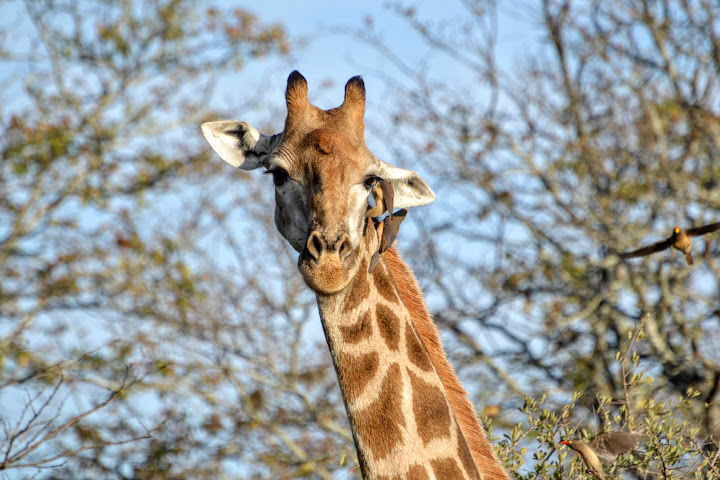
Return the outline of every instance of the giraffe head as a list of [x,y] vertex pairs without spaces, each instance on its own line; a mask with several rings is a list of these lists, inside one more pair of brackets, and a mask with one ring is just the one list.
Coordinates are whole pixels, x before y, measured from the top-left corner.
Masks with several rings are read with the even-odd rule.
[[287,115],[284,131],[272,136],[263,135],[247,123],[232,121],[207,122],[202,125],[203,134],[220,157],[237,168],[248,170],[264,167],[273,178],[276,199],[275,222],[279,231],[299,254],[298,266],[307,284],[317,293],[332,294],[344,289],[357,272],[363,255],[373,255],[378,242],[372,222],[364,215],[369,207],[369,194],[383,182],[389,182],[393,186],[395,208],[405,208],[426,204],[434,200],[434,193],[415,172],[395,167],[377,159],[366,146],[364,136],[365,87],[361,77],[353,77],[346,84],[343,104],[335,109],[323,110],[309,103],[307,81],[296,70],[288,78],[286,93]]

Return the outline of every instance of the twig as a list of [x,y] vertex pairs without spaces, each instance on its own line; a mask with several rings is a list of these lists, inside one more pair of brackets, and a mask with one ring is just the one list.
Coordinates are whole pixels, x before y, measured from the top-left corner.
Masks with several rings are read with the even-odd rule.
[[627,419],[631,419],[631,411],[628,388],[628,382],[627,377],[629,372],[626,371],[625,363],[632,349],[632,348],[650,315],[648,312],[647,314],[642,317],[639,325],[636,328],[626,351],[619,360],[621,367],[621,373],[623,381],[624,399],[627,415]]

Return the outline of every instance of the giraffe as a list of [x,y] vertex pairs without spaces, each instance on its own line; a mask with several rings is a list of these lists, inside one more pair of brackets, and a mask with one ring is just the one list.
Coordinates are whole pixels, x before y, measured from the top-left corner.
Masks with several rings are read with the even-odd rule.
[[[315,293],[323,327],[349,419],[362,477],[367,480],[434,479],[494,480],[510,478],[500,464],[465,392],[445,354],[436,328],[428,312],[415,277],[394,248],[387,249],[379,258],[381,221],[376,217],[388,209],[422,206],[434,200],[435,194],[417,173],[390,165],[376,158],[366,146],[364,136],[365,85],[359,76],[347,81],[342,106],[325,111],[309,103],[307,81],[296,70],[288,78],[286,93],[287,116],[283,132],[266,136],[245,122],[227,121],[206,122],[202,126],[203,135],[221,158],[237,168],[248,170],[264,167],[273,178],[276,199],[275,222],[278,230],[298,253],[298,268],[306,283]],[[380,185],[383,192],[392,192],[392,199],[383,198]]]

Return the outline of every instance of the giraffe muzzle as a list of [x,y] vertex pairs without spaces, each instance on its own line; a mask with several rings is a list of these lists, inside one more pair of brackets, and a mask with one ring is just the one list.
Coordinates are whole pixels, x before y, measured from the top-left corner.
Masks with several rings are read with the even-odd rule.
[[315,230],[310,235],[307,241],[306,247],[307,251],[316,262],[320,263],[326,255],[337,255],[340,265],[352,251],[352,247],[350,237],[347,233],[343,233],[334,242],[328,242],[322,234]]
[[300,256],[298,266],[306,282],[310,288],[319,293],[330,294],[335,293],[345,287],[348,283],[355,266],[351,260],[352,246],[350,237],[346,232],[331,240],[315,229],[308,238],[305,249]]

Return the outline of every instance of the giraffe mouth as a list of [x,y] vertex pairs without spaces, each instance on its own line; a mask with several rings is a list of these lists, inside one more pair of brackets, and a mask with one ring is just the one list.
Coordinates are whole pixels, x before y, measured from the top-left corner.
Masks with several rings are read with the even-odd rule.
[[306,248],[298,259],[298,267],[307,285],[314,291],[321,294],[328,295],[337,293],[344,289],[350,282],[357,269],[354,252],[341,261],[337,254],[327,254],[317,259],[308,253]]

